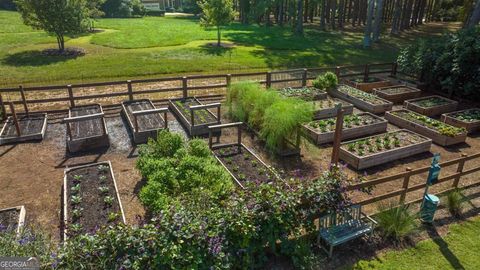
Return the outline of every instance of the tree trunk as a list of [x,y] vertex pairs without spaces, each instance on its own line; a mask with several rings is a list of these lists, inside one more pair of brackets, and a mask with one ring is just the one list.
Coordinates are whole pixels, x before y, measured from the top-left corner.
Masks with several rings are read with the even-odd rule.
[[374,9],[374,0],[368,0],[367,19],[366,23],[364,39],[363,44],[365,48],[367,48],[371,47],[371,39],[372,25],[372,21]]
[[477,0],[474,10],[473,10],[468,22],[466,26],[468,28],[472,28],[480,22],[480,0]]
[[320,23],[321,27],[324,31],[326,27],[326,20],[325,16],[326,12],[326,1],[328,0],[322,0],[321,3],[320,21]]
[[339,5],[338,22],[338,27],[341,29],[343,29],[343,26],[345,18],[345,0],[340,0]]
[[399,29],[401,13],[402,0],[395,0],[395,4],[392,22],[391,33],[392,35],[396,35],[399,33]]
[[217,25],[217,46],[220,47],[221,45],[221,32],[220,27],[221,26]]
[[297,23],[295,31],[296,34],[303,34],[303,0],[298,0],[297,3]]
[[60,52],[63,52],[65,48],[64,42],[64,38],[63,34],[57,34],[57,40],[58,48]]
[[331,4],[331,26],[334,31],[336,27],[336,23],[335,21],[336,17],[337,1],[338,0],[330,0],[332,1]]
[[373,42],[377,42],[379,40],[380,36],[381,29],[382,23],[383,18],[382,17],[384,0],[376,0],[376,11],[374,24],[373,31]]

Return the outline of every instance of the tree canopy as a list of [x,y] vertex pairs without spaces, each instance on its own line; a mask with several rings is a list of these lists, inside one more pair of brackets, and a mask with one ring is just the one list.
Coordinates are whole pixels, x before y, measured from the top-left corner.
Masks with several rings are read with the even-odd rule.
[[217,45],[220,46],[221,44],[221,27],[230,23],[235,17],[234,5],[232,0],[205,0],[199,4],[203,12],[202,19],[201,17],[200,23],[202,26],[207,27],[215,26],[217,29]]

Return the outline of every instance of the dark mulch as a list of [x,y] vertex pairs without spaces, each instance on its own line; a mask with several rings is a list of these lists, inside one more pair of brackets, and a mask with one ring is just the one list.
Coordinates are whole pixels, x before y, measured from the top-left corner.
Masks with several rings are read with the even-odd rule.
[[83,48],[69,47],[70,48],[66,48],[62,51],[61,51],[57,49],[46,49],[42,51],[42,55],[47,56],[60,56],[72,58],[76,57],[83,56],[87,53],[86,52]]
[[[20,130],[22,136],[27,135],[31,135],[41,133],[45,119],[44,115],[31,115],[29,116],[23,115],[21,116],[17,116],[18,122],[19,122]],[[3,137],[17,137],[17,131],[14,123],[12,119],[12,121],[7,122],[6,127],[4,131],[1,135]]]

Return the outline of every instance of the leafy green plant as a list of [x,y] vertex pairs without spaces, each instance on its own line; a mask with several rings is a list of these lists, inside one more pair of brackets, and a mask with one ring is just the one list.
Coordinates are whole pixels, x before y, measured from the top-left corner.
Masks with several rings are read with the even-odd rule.
[[452,216],[459,217],[461,216],[464,206],[465,201],[464,196],[461,191],[460,189],[456,189],[452,191],[450,191],[447,195],[447,207]]
[[337,86],[338,82],[338,79],[334,72],[325,72],[317,77],[313,82],[312,80],[312,85],[317,88],[322,90],[331,89]]
[[98,165],[97,170],[103,173],[104,173],[108,172],[109,168],[109,166],[105,165]]
[[83,178],[83,175],[74,175],[73,178],[76,183],[80,182]]
[[109,192],[109,188],[106,186],[101,186],[97,189],[103,194],[107,194]]
[[378,225],[384,237],[391,239],[398,242],[401,242],[407,237],[414,233],[417,229],[418,225],[416,220],[417,216],[411,212],[408,205],[400,204],[402,205],[397,205],[393,202],[386,204],[379,204],[379,213],[375,217],[378,223]]
[[111,196],[106,196],[105,198],[104,196],[104,201],[106,205],[111,206],[113,204],[114,198]]
[[73,195],[71,197],[71,201],[73,205],[80,204],[82,202],[82,198],[81,196]]
[[112,212],[111,211],[108,215],[108,220],[109,222],[113,222],[117,220],[118,220],[118,219],[121,215],[120,213]]
[[401,110],[392,112],[392,114],[402,118],[419,124],[430,128],[437,131],[441,134],[447,136],[454,137],[467,131],[463,128],[457,128],[426,116],[413,112]]
[[81,217],[83,209],[84,208],[76,208],[72,210],[72,217],[75,219],[79,219],[77,218]]
[[77,194],[80,190],[80,184],[77,184],[71,187],[71,193],[73,194]]

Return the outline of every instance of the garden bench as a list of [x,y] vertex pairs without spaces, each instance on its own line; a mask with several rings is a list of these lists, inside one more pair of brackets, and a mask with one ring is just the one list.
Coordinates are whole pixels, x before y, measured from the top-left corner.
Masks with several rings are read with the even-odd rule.
[[[329,213],[320,217],[319,220],[319,225],[318,244],[327,252],[329,257],[331,257],[333,252],[333,247],[363,236],[372,233],[377,222],[362,212],[360,204],[359,205],[351,206],[344,210],[337,212]],[[328,250],[319,242],[322,242],[330,248]]]

